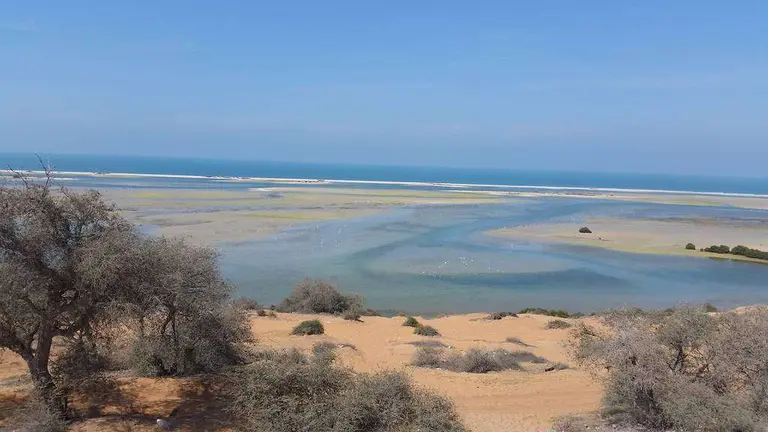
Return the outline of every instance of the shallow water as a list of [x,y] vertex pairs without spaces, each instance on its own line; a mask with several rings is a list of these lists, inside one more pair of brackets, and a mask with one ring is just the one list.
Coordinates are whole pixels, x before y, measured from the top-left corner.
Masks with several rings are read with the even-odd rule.
[[417,207],[400,209],[365,218],[309,224],[288,230],[270,239],[224,247],[223,270],[244,293],[267,303],[277,303],[305,276],[328,278],[345,290],[364,294],[369,306],[378,309],[426,313],[514,310],[532,306],[582,311],[589,311],[624,305],[644,307],[665,307],[681,302],[710,302],[722,308],[768,301],[768,265],[695,258],[625,253],[586,247],[529,243],[483,235],[486,230],[550,221],[577,221],[596,216],[629,217],[643,216],[684,218],[704,216],[739,219],[768,217],[765,211],[726,208],[675,206],[566,199],[531,199],[507,204]]

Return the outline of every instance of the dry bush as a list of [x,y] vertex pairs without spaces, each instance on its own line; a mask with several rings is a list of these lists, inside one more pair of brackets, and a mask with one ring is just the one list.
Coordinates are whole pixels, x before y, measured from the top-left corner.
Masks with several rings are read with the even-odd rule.
[[347,295],[341,294],[335,286],[325,281],[313,279],[306,279],[295,287],[293,291],[278,307],[278,311],[283,312],[306,313],[319,313],[340,314],[350,310],[363,310],[363,298],[355,294]]
[[522,370],[521,362],[534,363],[547,363],[546,359],[536,356],[529,352],[521,351],[511,351],[503,349],[492,349],[470,348],[463,352],[448,352],[442,348],[434,347],[419,347],[414,353],[411,364],[419,367],[440,368],[456,372],[481,373],[509,370]]
[[496,312],[491,314],[486,317],[486,320],[500,320],[506,317],[517,317],[519,316],[515,313],[511,312]]
[[420,335],[423,336],[435,337],[440,336],[440,334],[438,330],[433,327],[429,326],[425,326],[420,324],[414,328],[414,334]]
[[664,313],[646,313],[636,310],[618,310],[604,315],[602,328],[593,328],[582,324],[575,331],[572,348],[574,357],[580,364],[592,368],[605,382],[604,410],[611,416],[654,428],[664,428],[688,431],[749,431],[764,428],[767,417],[766,397],[768,388],[768,310],[760,308],[740,313],[730,313],[714,316],[707,314],[703,308],[683,306]]
[[240,297],[234,300],[233,299],[233,304],[237,307],[249,311],[254,310],[258,311],[264,308],[259,304],[257,300],[249,297]]
[[450,400],[416,389],[406,375],[389,372],[357,375],[328,361],[322,356],[309,357],[296,350],[261,354],[255,362],[235,372],[232,378],[230,411],[245,430],[280,432],[304,431],[309,432],[446,431],[465,431]]
[[566,329],[572,327],[572,324],[569,323],[563,320],[552,320],[548,322],[545,326],[545,329]]
[[21,432],[65,432],[68,428],[67,424],[59,413],[49,407],[36,392],[32,392],[21,405],[12,412],[10,417],[6,419],[4,431]]
[[421,341],[416,341],[408,342],[406,343],[417,347],[436,347],[445,348],[449,346],[438,340],[419,340]]
[[353,308],[355,309],[350,309],[344,312],[343,312],[342,316],[344,320],[353,321],[361,321],[361,317],[363,312],[361,309]]

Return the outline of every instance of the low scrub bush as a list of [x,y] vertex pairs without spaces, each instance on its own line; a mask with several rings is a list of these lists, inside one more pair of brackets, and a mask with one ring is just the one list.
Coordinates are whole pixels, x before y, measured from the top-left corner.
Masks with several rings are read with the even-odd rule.
[[258,301],[252,298],[248,297],[240,297],[234,300],[233,299],[233,304],[237,307],[241,309],[249,311],[254,310],[262,310],[263,308],[258,302]]
[[295,327],[292,331],[292,335],[320,335],[324,334],[324,326],[320,321],[315,319],[316,320],[307,320],[302,322]]
[[714,245],[704,248],[704,252],[708,252],[720,254],[728,254],[730,253],[730,249],[728,246],[724,245]]
[[445,348],[449,346],[438,340],[422,340],[418,341],[408,342],[408,344],[418,347],[440,347]]
[[665,314],[646,314],[631,310],[617,310],[601,316],[602,326],[590,327],[582,323],[575,332],[571,348],[575,360],[596,373],[605,383],[604,411],[614,417],[622,418],[650,428],[667,430],[716,432],[759,431],[768,420],[768,308],[754,308],[739,313],[707,314],[702,307],[681,306]]
[[345,311],[342,315],[342,316],[344,320],[353,321],[361,321],[362,311],[358,309],[352,309]]
[[563,320],[550,320],[545,326],[546,329],[566,329],[572,327],[572,324],[569,323]]
[[233,373],[231,378],[229,411],[244,430],[280,432],[308,431],[317,432],[337,432],[434,431],[461,432],[465,431],[450,400],[416,388],[405,374],[394,372],[357,375],[317,355],[309,357],[296,350],[281,352],[264,353],[253,363]]
[[695,244],[691,243],[687,243],[685,247],[686,250],[696,250],[696,248]]
[[425,336],[433,337],[440,336],[440,334],[438,330],[433,327],[429,326],[425,326],[421,324],[414,328],[414,334]]
[[261,317],[265,317],[276,318],[277,316],[275,312],[271,310],[265,309],[259,309],[257,312],[257,316]]
[[412,327],[418,327],[420,324],[417,319],[411,316],[408,316],[405,321],[404,320],[403,326]]
[[520,363],[546,363],[547,360],[525,351],[513,351],[502,349],[492,349],[470,348],[463,352],[450,352],[438,347],[420,347],[414,353],[411,364],[418,367],[439,368],[456,372],[481,373],[509,370],[522,370]]
[[500,320],[507,317],[517,317],[518,315],[512,312],[495,312],[486,317],[487,320]]
[[312,279],[306,279],[296,286],[292,293],[278,306],[278,311],[283,312],[306,313],[317,313],[340,314],[350,310],[362,310],[363,300],[360,296],[353,294],[349,295],[345,295],[339,292],[335,286],[325,281]]
[[591,229],[590,229],[587,227],[582,227],[579,229],[579,233],[592,233]]
[[9,418],[3,418],[5,425],[4,431],[23,432],[63,432],[67,430],[68,426],[64,419],[56,412],[49,407],[36,392],[32,392],[22,404],[11,412]]
[[554,309],[532,308],[525,308],[518,313],[521,314],[531,314],[542,315],[561,318],[569,318],[570,314],[564,310]]

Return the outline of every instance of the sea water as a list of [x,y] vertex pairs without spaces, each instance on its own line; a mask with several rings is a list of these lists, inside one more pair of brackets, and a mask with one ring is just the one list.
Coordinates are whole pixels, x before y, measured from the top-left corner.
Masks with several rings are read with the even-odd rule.
[[[626,253],[596,248],[518,241],[485,235],[488,230],[546,222],[580,222],[592,217],[710,218],[768,220],[767,211],[720,207],[678,206],[585,199],[535,198],[508,200],[505,204],[430,206],[406,206],[368,217],[296,225],[260,241],[220,245],[223,271],[241,294],[252,296],[267,304],[279,302],[304,277],[327,278],[343,289],[363,294],[371,308],[422,313],[516,310],[526,307],[562,308],[573,311],[590,311],[625,305],[654,308],[685,302],[697,303],[710,302],[722,308],[768,301],[768,265],[699,258]],[[601,188],[679,190],[741,194],[768,194],[768,180],[757,179],[477,170],[433,168],[333,165],[129,157],[73,156],[47,156],[58,171],[115,172],[209,176],[337,179]],[[223,182],[205,178],[105,177],[67,175],[63,185],[84,187],[125,188],[239,189],[269,185],[256,182]],[[3,155],[0,162],[18,169],[38,169],[37,160],[29,155]],[[358,187],[403,187],[365,184]]]

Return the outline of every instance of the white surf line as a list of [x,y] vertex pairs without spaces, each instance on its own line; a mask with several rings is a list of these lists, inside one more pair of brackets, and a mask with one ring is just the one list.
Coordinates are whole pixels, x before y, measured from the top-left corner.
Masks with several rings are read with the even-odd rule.
[[[642,189],[566,186],[481,184],[465,183],[421,182],[399,181],[364,180],[322,179],[298,178],[252,177],[192,175],[174,174],[115,173],[82,172],[75,171],[59,171],[55,173],[73,176],[115,178],[156,178],[209,180],[275,183],[330,184],[357,184],[407,186],[457,188],[484,188],[565,191],[577,191],[611,193],[641,193],[687,195],[758,198],[768,198],[768,194],[735,193],[708,191],[696,191],[653,189]],[[33,171],[25,170],[18,173],[44,175],[44,171]],[[0,172],[12,176],[13,171],[5,169]]]

